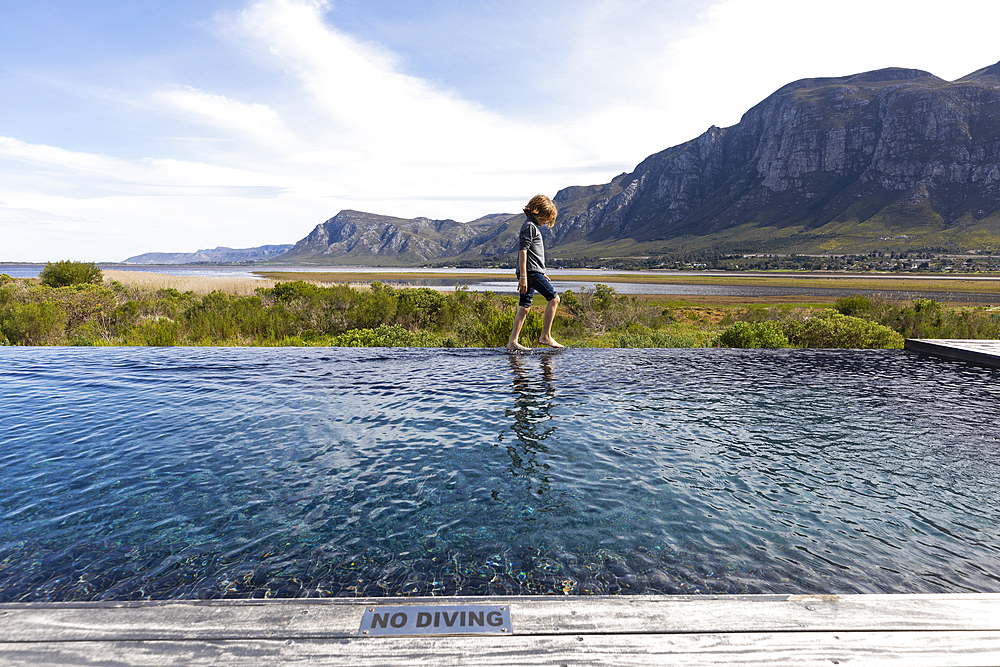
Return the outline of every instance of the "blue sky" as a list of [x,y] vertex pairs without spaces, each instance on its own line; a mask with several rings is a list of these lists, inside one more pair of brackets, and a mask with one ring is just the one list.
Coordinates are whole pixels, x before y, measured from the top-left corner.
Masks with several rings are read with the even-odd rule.
[[653,153],[695,137],[711,125],[734,125],[746,110],[787,82],[804,77],[843,75],[890,66],[919,67],[951,81],[1000,60],[994,32],[1000,21],[1000,2],[990,1],[852,0],[805,2],[801,0],[581,0],[577,1],[331,0],[13,1],[0,2],[0,261],[117,260],[144,252],[296,242],[317,224],[346,208],[396,215],[471,220],[490,213],[517,211],[533,193],[607,181]]

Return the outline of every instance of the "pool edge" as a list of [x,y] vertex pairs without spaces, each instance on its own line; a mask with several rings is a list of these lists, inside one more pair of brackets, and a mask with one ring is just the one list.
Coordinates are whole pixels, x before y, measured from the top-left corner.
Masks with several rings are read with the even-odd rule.
[[[824,664],[892,658],[900,664],[1000,664],[1000,594],[956,594],[645,596],[547,596],[379,598],[109,602],[49,602],[0,604],[0,664],[84,664],[114,660],[116,664],[286,664],[301,661],[324,665],[481,664]],[[448,606],[476,607],[509,604],[513,634],[459,635],[440,633],[374,637],[361,634],[365,609]]]

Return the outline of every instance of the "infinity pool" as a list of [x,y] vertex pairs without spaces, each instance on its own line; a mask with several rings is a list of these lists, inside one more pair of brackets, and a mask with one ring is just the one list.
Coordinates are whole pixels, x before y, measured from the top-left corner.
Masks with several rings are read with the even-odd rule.
[[511,357],[491,350],[119,348],[0,348],[0,601],[391,595],[1000,592],[1000,373],[960,363],[922,358],[901,351],[579,350]]

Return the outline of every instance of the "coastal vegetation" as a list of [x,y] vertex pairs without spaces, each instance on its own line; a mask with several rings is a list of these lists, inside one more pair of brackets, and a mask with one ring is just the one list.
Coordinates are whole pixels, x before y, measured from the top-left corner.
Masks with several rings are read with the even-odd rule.
[[65,260],[54,263],[48,262],[41,272],[39,277],[41,284],[51,287],[59,287],[77,284],[99,284],[103,282],[103,272],[96,264],[90,263]]
[[[76,282],[57,285],[0,275],[0,345],[255,346],[316,346],[499,347],[506,342],[516,308],[516,296],[459,289],[447,293],[424,287],[396,287],[377,281],[370,285],[318,284],[302,281],[281,282],[244,279],[226,290],[211,282],[189,283],[184,291],[166,283],[184,277],[167,277],[159,283],[148,274],[109,271],[102,284],[93,282],[93,276],[81,271]],[[601,283],[591,290],[565,291],[554,328],[556,338],[570,347],[725,347],[900,348],[905,337],[936,338],[1000,338],[1000,309],[983,307],[950,307],[929,299],[901,302],[857,295],[839,299],[833,305],[779,305],[719,306],[690,304],[618,294],[613,287]],[[541,329],[540,307],[531,312],[522,332],[522,344],[533,345]]]

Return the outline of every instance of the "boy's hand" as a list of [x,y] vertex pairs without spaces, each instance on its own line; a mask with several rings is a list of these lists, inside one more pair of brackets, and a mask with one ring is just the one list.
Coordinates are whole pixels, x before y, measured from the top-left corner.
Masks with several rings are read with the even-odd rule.
[[524,294],[528,291],[528,282],[526,277],[521,277],[518,281],[518,289],[519,293]]

